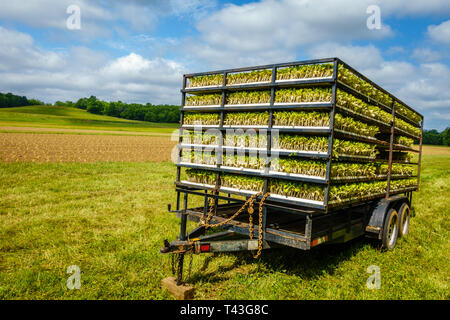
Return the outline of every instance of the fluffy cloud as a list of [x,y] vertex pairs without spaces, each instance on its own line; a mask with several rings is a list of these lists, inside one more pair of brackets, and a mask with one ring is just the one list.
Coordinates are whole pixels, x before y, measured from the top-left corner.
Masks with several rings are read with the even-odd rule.
[[[395,1],[365,0],[354,1],[350,0],[324,0],[320,1],[308,0],[263,0],[240,5],[230,4],[198,22],[195,26],[201,35],[192,41],[187,41],[184,47],[191,56],[199,59],[210,68],[218,68],[283,61],[298,57],[298,51],[306,51],[319,43],[336,42],[347,44],[357,40],[368,41],[374,41],[393,36],[394,32],[387,23],[390,17],[397,16],[423,16],[427,15],[446,16],[450,13],[450,2],[446,0],[430,0],[425,2],[421,0],[399,0]],[[379,5],[381,15],[381,29],[368,30],[367,20],[371,14],[366,12],[369,5]],[[430,54],[426,59],[433,60]]]
[[445,64],[439,63],[422,63],[417,65],[404,61],[387,61],[383,58],[379,49],[372,45],[362,46],[343,45],[336,43],[326,43],[328,44],[315,46],[308,52],[313,56],[338,56],[365,75],[387,89],[398,95],[398,98],[408,101],[413,106],[423,110],[428,107],[439,108],[450,108],[450,92],[448,89],[448,83],[450,83],[450,70]]
[[389,1],[377,0],[373,2],[377,4],[382,8],[382,13],[384,12],[389,15],[402,16],[422,16],[427,15],[448,16],[450,13],[450,2],[446,0],[429,0],[425,1],[421,0],[403,0]]
[[450,44],[450,20],[446,20],[448,21],[443,22],[439,25],[432,25],[428,27],[428,34],[431,39],[439,43],[440,43],[448,45]]
[[53,52],[43,50],[35,46],[33,38],[27,34],[7,29],[0,27],[0,39],[3,39],[0,43],[0,71],[23,71],[31,69],[36,69],[55,70],[63,66],[65,62],[61,55]]
[[212,67],[236,65],[236,63],[245,64],[266,61],[279,61],[295,57],[297,49],[321,42],[337,40],[341,41],[378,39],[392,35],[390,27],[384,23],[380,30],[368,30],[366,21],[369,16],[366,12],[367,7],[374,2],[367,0],[357,2],[348,0],[340,1],[329,0],[319,1],[302,0],[298,1],[290,0],[275,1],[271,0],[265,0],[242,5],[229,5],[199,22],[196,26],[201,35],[197,41],[187,46],[188,51],[202,59]]
[[175,61],[159,58],[148,60],[137,54],[132,53],[127,56],[118,58],[99,70],[99,76],[106,81],[102,89],[111,93],[111,97],[115,99],[129,99],[136,95],[142,98],[147,96],[147,101],[162,103],[179,103],[180,98],[179,93],[179,88],[181,88],[181,81],[184,67]]
[[92,94],[106,100],[121,100],[131,102],[179,103],[179,90],[184,67],[175,61],[160,58],[148,59],[134,53],[115,59],[108,59],[108,55],[83,47],[74,47],[67,51],[58,53],[44,50],[34,43],[33,38],[29,35],[0,27],[0,36],[3,40],[0,44],[0,86],[3,91],[9,91],[48,101],[75,99]]
[[67,19],[71,15],[67,13],[67,8],[71,5],[76,5],[80,7],[81,15],[81,34],[84,36],[106,36],[111,34],[110,28],[106,27],[114,20],[114,15],[108,10],[98,5],[94,2],[85,0],[29,0],[25,2],[9,1],[4,1],[0,2],[0,19],[7,21],[12,21],[17,22],[34,27],[43,28],[48,28],[60,30],[67,30]]
[[416,48],[413,52],[412,57],[420,61],[427,62],[431,62],[439,60],[442,58],[442,54],[440,52],[432,50],[429,48]]
[[381,53],[379,49],[372,45],[363,46],[351,45],[344,45],[332,42],[328,42],[322,44],[311,46],[307,51],[311,57],[321,58],[332,57],[338,57],[344,61],[350,64],[357,69],[365,67],[372,65],[380,65],[383,60]]
[[422,110],[433,109],[447,110],[448,113],[450,109],[450,92],[448,89],[448,85],[450,82],[450,70],[448,66],[440,63],[425,63],[412,68],[412,75],[415,76],[412,81],[404,81],[404,85],[397,89],[399,95],[406,97],[405,99],[412,101]]
[[[62,32],[67,31],[66,22],[69,16],[67,9],[71,4],[80,7],[81,17],[81,29],[75,33],[77,39],[91,40],[97,37],[110,37],[115,31],[119,34],[127,34],[131,31],[153,31],[156,27],[159,17],[166,16],[171,14],[180,15],[189,15],[195,19],[201,17],[216,5],[215,1],[201,0],[172,0],[168,1],[152,0],[148,1],[136,0],[125,1],[117,0],[106,1],[100,0],[29,0],[25,1],[0,1],[0,20],[10,21],[39,28],[47,28]],[[71,32],[70,36],[75,35]]]
[[343,45],[336,43],[327,43],[327,44],[315,46],[308,51],[313,56],[338,56],[379,85],[391,92],[400,99],[425,115],[425,119],[426,127],[431,127],[443,129],[447,126],[442,122],[450,116],[450,91],[448,85],[450,82],[450,71],[449,67],[441,63],[430,63],[424,62],[417,65],[404,61],[386,61],[382,56],[380,50],[372,45],[362,46]]

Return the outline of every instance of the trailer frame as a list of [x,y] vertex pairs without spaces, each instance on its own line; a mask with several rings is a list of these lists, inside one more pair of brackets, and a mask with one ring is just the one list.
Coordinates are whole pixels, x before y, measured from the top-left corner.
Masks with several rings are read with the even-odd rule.
[[[238,209],[254,192],[220,187],[220,172],[227,172],[257,176],[264,179],[264,194],[268,193],[268,182],[270,178],[278,177],[293,180],[320,184],[325,186],[324,200],[322,204],[311,201],[299,201],[285,197],[268,197],[262,206],[262,228],[263,250],[281,245],[307,250],[321,244],[343,242],[362,236],[380,240],[383,236],[383,228],[387,214],[391,209],[398,210],[404,203],[411,207],[413,191],[417,191],[419,187],[423,129],[423,116],[338,58],[328,58],[214,71],[208,72],[187,74],[183,76],[180,121],[180,132],[176,180],[176,207],[174,211],[181,221],[179,238],[171,243],[166,241],[161,253],[180,254],[177,273],[177,283],[182,284],[183,260],[185,254],[194,254],[208,252],[226,252],[248,250],[256,250],[255,243],[260,235],[256,227],[250,238],[249,224],[242,220],[232,220],[222,226],[223,231],[215,234],[207,234],[207,228],[201,225],[188,234],[186,228],[188,220],[199,222],[204,221],[212,202],[215,214],[211,219],[211,223],[223,222],[227,217],[227,211]],[[311,177],[277,176],[270,172],[270,161],[266,161],[265,171],[256,172],[221,167],[224,147],[221,139],[213,148],[219,155],[218,164],[214,167],[194,164],[182,163],[182,130],[190,128],[183,125],[184,113],[191,111],[220,112],[220,124],[215,128],[222,133],[230,128],[224,126],[224,113],[230,110],[238,111],[262,110],[260,106],[250,105],[234,107],[224,105],[226,93],[243,89],[267,89],[271,91],[270,104],[263,109],[269,112],[268,126],[259,130],[267,130],[268,137],[265,151],[270,160],[273,151],[271,147],[271,134],[275,130],[308,134],[324,134],[329,138],[327,154],[305,154],[290,151],[289,155],[311,157],[326,160],[327,171],[324,180]],[[387,192],[370,195],[364,198],[337,203],[328,202],[330,184],[349,182],[345,180],[335,181],[330,176],[330,168],[333,160],[332,153],[335,136],[348,136],[359,141],[374,143],[386,149],[388,153],[388,159],[365,159],[364,157],[348,156],[346,160],[365,161],[380,161],[388,164],[388,174],[378,179],[387,181]],[[389,143],[369,137],[360,136],[334,129],[334,116],[337,111],[353,113],[336,104],[336,97],[338,88],[392,113],[392,121],[390,125],[383,125],[386,133],[389,134]],[[290,129],[273,127],[273,111],[283,109],[300,110],[317,109],[330,111],[330,123],[329,129]],[[331,103],[306,103],[294,105],[275,105],[275,88],[311,86],[331,86],[332,94]],[[393,163],[405,163],[392,159],[395,151],[418,152],[418,163],[412,163],[418,166],[416,186],[395,191],[391,190],[391,168]],[[276,82],[276,73],[279,68],[317,63],[333,63],[333,76],[329,78]],[[392,99],[392,106],[386,106],[350,87],[338,79],[338,71],[340,64],[388,96]],[[226,85],[227,73],[242,72],[262,69],[272,69],[272,77],[270,82],[256,84]],[[216,172],[215,185],[201,185],[181,180],[181,167],[206,169]],[[398,103],[421,116],[419,138],[395,127],[395,119],[399,118],[417,127],[417,123],[396,112],[395,108]],[[221,105],[212,107],[185,107],[186,94],[203,93],[214,92],[222,94]],[[212,74],[223,74],[223,82],[221,86],[197,88],[187,88],[187,78]],[[419,140],[419,150],[394,144],[394,135],[398,134]],[[275,217],[293,219],[302,230],[291,230],[278,226]],[[203,207],[188,208],[188,195],[203,197]],[[240,235],[248,238],[233,240],[225,240],[228,236]],[[375,179],[360,177],[350,182],[358,182]],[[254,204],[258,205],[262,197],[258,196]],[[363,119],[376,123],[377,119]],[[192,146],[203,150],[206,146]]]

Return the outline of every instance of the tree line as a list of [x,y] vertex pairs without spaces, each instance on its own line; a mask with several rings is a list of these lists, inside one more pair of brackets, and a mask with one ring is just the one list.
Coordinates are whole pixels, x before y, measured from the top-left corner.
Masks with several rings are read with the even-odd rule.
[[100,114],[132,120],[136,120],[154,122],[158,122],[175,123],[179,121],[180,117],[179,106],[175,105],[154,105],[150,103],[145,104],[129,103],[125,103],[121,101],[112,102],[108,102],[97,99],[94,95],[87,98],[80,98],[77,102],[65,101],[67,102],[57,101],[53,104],[56,106],[64,106],[80,108],[94,114]]
[[[179,121],[180,117],[179,106],[166,104],[160,105],[154,105],[150,103],[143,104],[131,103],[125,103],[121,101],[113,102],[108,102],[97,99],[94,95],[87,98],[80,98],[77,102],[67,101],[56,101],[53,105],[56,106],[62,106],[73,107],[85,110],[90,113],[99,114],[128,119],[152,122],[156,122],[175,123]],[[11,93],[0,93],[0,108],[15,107],[37,105],[52,105],[36,99],[28,99],[27,97],[15,95]]]
[[17,107],[21,106],[38,105],[43,105],[44,103],[38,100],[34,99],[28,99],[26,98],[28,97],[15,95],[11,93],[0,93],[0,108]]
[[450,146],[450,127],[447,127],[446,129],[441,132],[439,132],[435,129],[429,130],[424,130],[423,133],[423,144],[432,145],[439,145]]
[[[99,100],[94,96],[81,98],[76,102],[68,101],[64,102],[60,101],[56,101],[53,105],[58,106],[76,107],[85,110],[90,113],[99,114],[128,119],[152,122],[164,122],[175,123],[179,121],[180,117],[179,106],[175,105],[154,105],[150,103],[145,104],[125,103],[120,101],[114,102],[108,102]],[[51,105],[36,99],[28,99],[27,97],[15,95],[11,93],[0,93],[0,108],[25,106],[36,105]],[[423,131],[423,144],[450,146],[450,126],[441,132],[435,129]]]

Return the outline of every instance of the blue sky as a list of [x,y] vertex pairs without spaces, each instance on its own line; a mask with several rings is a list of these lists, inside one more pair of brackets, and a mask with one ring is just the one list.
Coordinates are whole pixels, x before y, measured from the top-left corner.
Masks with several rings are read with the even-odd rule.
[[[128,1],[80,0],[40,0],[12,1],[0,0],[0,93],[9,91],[50,102],[58,100],[74,100],[84,96],[94,95],[105,100],[119,100],[130,102],[179,103],[182,73],[336,56],[342,59],[425,115],[425,127],[442,130],[450,124],[450,1],[446,0],[321,0],[295,0],[225,1],[185,0],[157,1],[133,0]],[[367,20],[372,15],[365,10],[373,4],[380,9],[381,28],[372,30],[367,27]],[[72,30],[67,27],[67,19],[72,15],[66,11],[71,4],[80,9],[80,29]]]

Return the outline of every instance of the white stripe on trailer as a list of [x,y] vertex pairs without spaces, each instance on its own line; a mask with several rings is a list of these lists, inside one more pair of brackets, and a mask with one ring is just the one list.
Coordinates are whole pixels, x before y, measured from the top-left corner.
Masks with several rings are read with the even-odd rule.
[[295,153],[299,153],[312,154],[312,155],[316,154],[323,155],[327,155],[327,152],[313,151],[306,151],[296,150],[278,149],[271,149],[272,153],[275,152],[284,152]]
[[324,204],[324,202],[323,201],[319,201],[306,199],[294,197],[278,195],[279,194],[271,194],[269,198],[282,199],[284,199],[301,203],[305,203],[323,206]]
[[312,129],[329,130],[330,128],[331,127],[319,126],[272,126],[273,129],[309,129],[307,130]]
[[323,77],[305,78],[288,79],[284,79],[276,80],[276,83],[282,83],[298,81],[302,81],[317,80],[331,80],[332,78],[332,76],[328,76],[330,77]]

